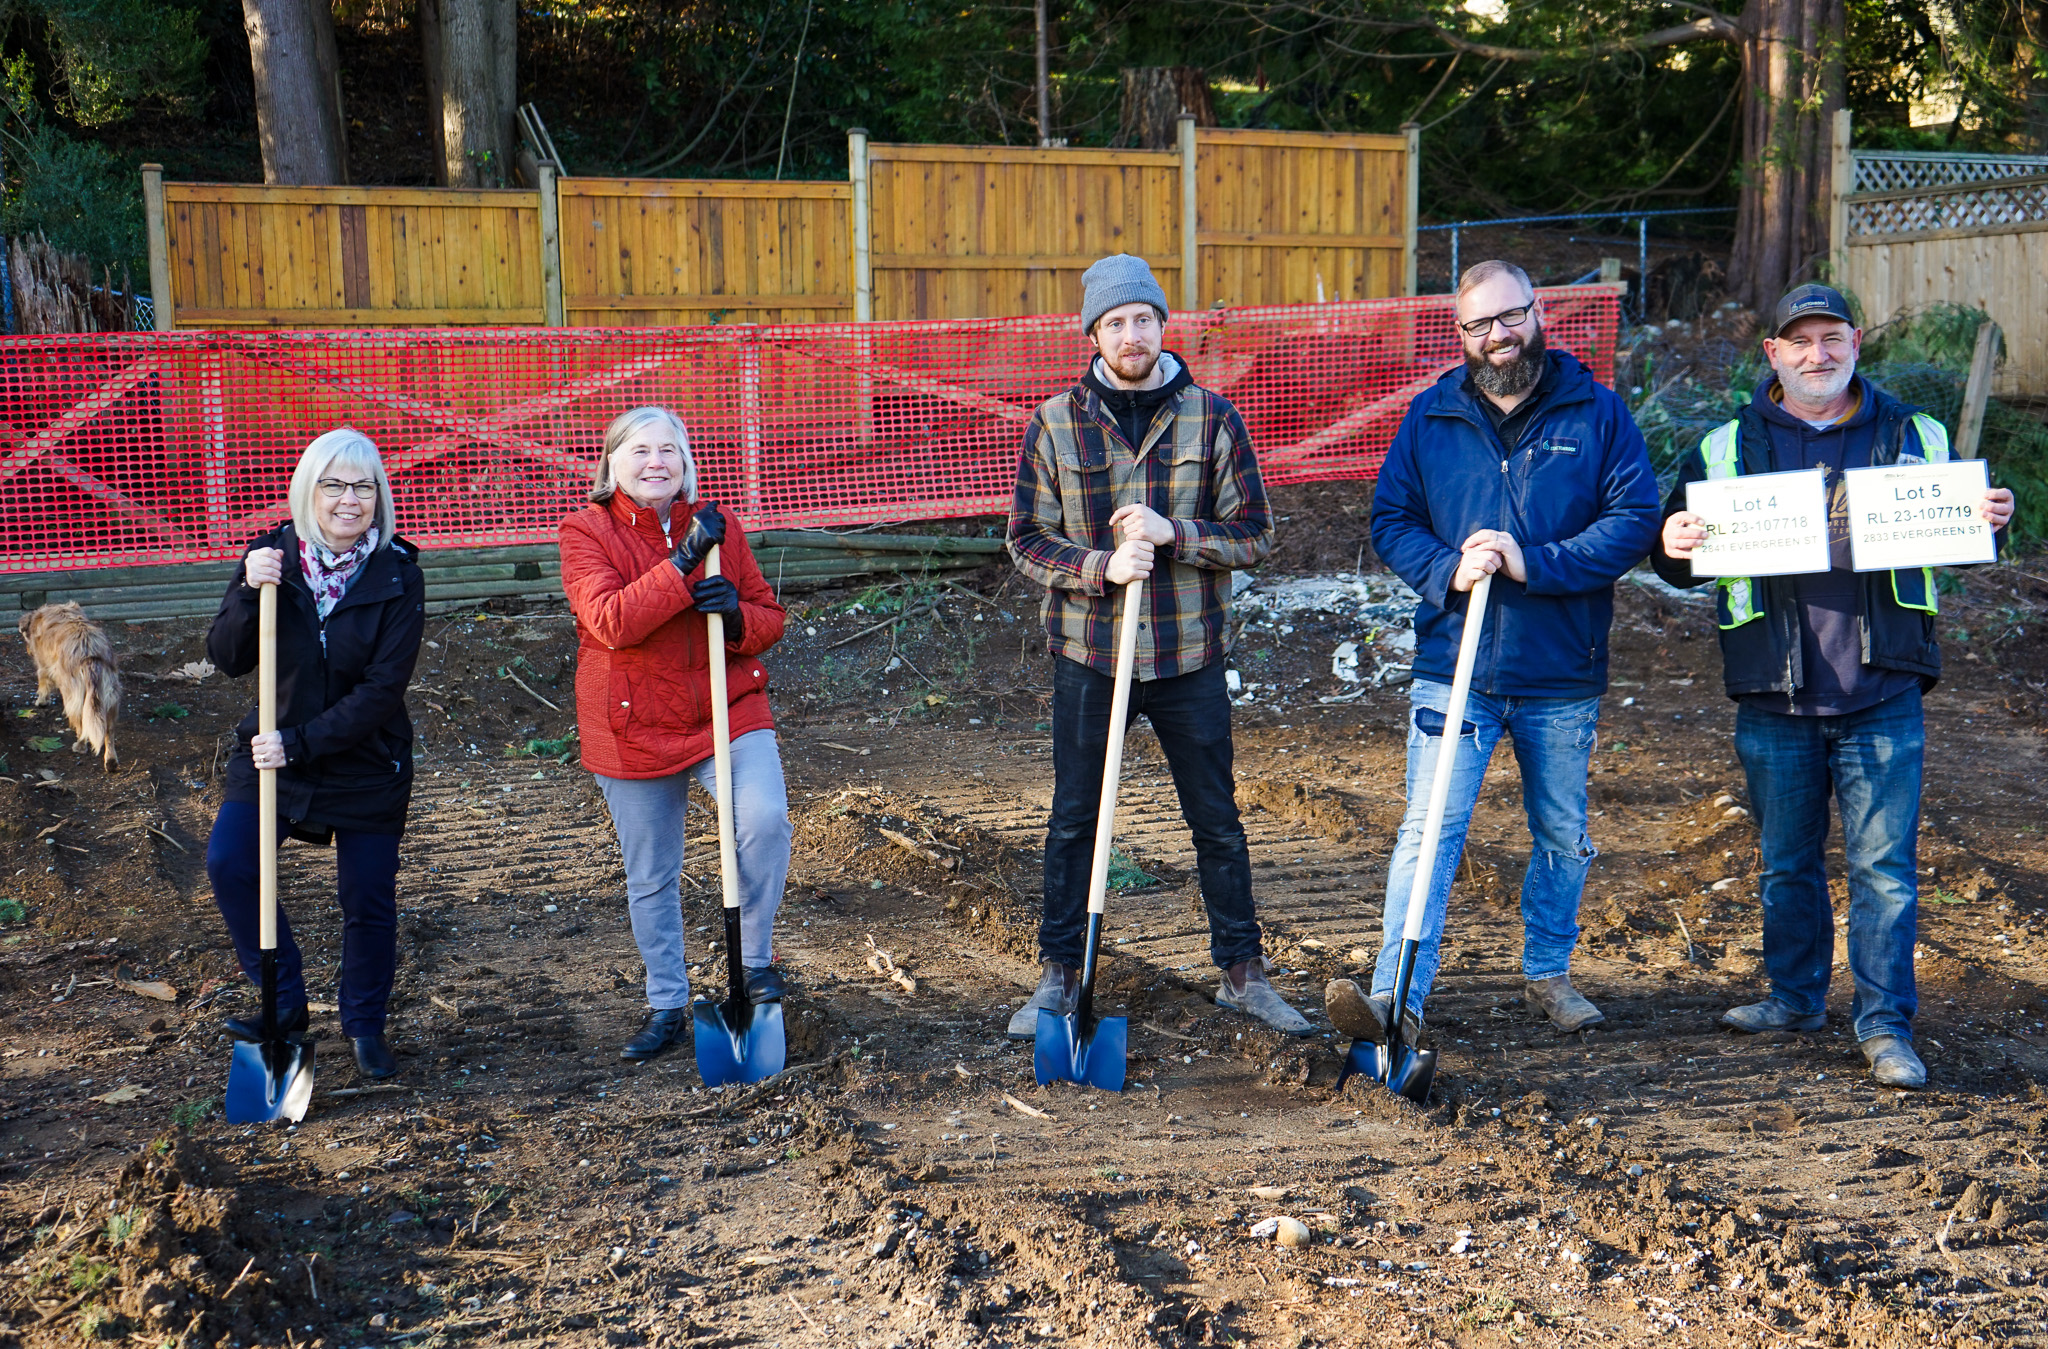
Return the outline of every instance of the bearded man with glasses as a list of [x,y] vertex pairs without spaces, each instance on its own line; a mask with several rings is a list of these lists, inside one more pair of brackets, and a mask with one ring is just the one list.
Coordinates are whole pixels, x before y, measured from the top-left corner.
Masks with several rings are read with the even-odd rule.
[[1333,1025],[1358,1039],[1385,1041],[1401,939],[1470,591],[1483,575],[1495,576],[1455,760],[1423,936],[1403,1025],[1404,1043],[1428,1044],[1421,1006],[1438,969],[1448,896],[1489,758],[1503,734],[1513,739],[1533,848],[1522,886],[1525,998],[1565,1034],[1597,1025],[1605,1018],[1569,981],[1580,899],[1596,850],[1587,834],[1587,773],[1607,671],[1614,580],[1641,560],[1655,541],[1659,519],[1656,481],[1642,437],[1622,400],[1568,352],[1545,350],[1543,309],[1524,270],[1508,262],[1485,261],[1464,272],[1454,308],[1466,360],[1414,399],[1381,468],[1372,509],[1372,540],[1379,557],[1419,594],[1407,761],[1407,809],[1389,870],[1380,955],[1367,994],[1350,978],[1330,982],[1325,1005]]

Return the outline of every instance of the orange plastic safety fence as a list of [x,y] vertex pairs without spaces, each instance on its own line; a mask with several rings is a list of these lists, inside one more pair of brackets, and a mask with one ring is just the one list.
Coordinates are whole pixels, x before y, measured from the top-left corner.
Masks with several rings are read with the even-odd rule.
[[[288,516],[286,484],[305,445],[324,430],[352,425],[378,443],[394,485],[400,532],[424,548],[551,542],[562,517],[583,505],[606,424],[623,409],[650,403],[672,407],[686,420],[706,496],[731,504],[751,527],[813,527],[1006,511],[1022,429],[1037,405],[1076,382],[1087,358],[1072,315],[1028,319],[630,330],[532,329],[122,334],[0,339],[0,572],[233,558],[242,542]],[[1247,421],[1268,483],[1372,477],[1412,396],[1462,359],[1445,297],[1175,314],[1166,335],[1201,384],[1229,396]],[[1545,291],[1551,346],[1571,350],[1610,383],[1619,315],[1615,291],[1594,287]]]

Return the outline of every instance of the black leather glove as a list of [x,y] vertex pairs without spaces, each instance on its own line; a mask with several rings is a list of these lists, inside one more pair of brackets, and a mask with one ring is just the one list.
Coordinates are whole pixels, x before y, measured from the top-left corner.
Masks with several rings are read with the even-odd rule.
[[739,640],[743,633],[743,618],[738,590],[730,579],[722,576],[702,578],[691,587],[693,603],[700,612],[721,614],[725,621],[725,639],[729,643]]
[[707,502],[700,505],[690,520],[689,526],[673,549],[672,560],[678,571],[686,577],[702,564],[713,545],[723,544],[725,535],[725,519],[717,503]]

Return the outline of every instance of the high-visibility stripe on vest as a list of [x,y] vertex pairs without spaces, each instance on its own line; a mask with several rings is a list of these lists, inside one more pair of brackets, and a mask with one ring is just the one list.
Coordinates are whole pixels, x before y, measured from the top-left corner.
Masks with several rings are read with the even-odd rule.
[[[1732,420],[1712,430],[1702,442],[1701,449],[1708,479],[1725,479],[1740,476],[1739,420]],[[1755,587],[1751,577],[1718,577],[1717,625],[1724,630],[1739,627],[1761,616],[1754,603]],[[1930,613],[1938,612],[1938,591],[1932,567],[1911,570],[1891,572],[1895,602],[1904,608]],[[1922,453],[1914,456],[1902,448],[1897,463],[1948,462],[1951,456],[1949,439],[1944,424],[1924,412],[1914,412],[1909,419],[1918,437]]]
[[[1717,579],[1717,625],[1724,630],[1738,627],[1762,616],[1754,604],[1754,584],[1750,577],[1723,577]],[[1739,476],[1741,472],[1739,454],[1739,420],[1731,420],[1708,434],[1701,446],[1708,479],[1726,479]]]

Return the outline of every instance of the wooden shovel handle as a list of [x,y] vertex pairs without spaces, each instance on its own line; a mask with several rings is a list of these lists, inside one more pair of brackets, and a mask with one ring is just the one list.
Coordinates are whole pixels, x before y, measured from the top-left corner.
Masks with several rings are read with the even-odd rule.
[[1131,686],[1134,672],[1136,636],[1144,585],[1143,578],[1135,578],[1125,585],[1124,606],[1119,626],[1114,688],[1108,727],[1108,741],[1089,886],[1088,913],[1099,915],[1105,912],[1107,881],[1113,846],[1113,834]]
[[[277,945],[277,771],[259,768],[259,945],[262,950],[274,950]],[[277,618],[278,586],[268,582],[259,589],[258,644],[258,733],[271,734],[277,730]]]
[[[723,907],[733,911],[741,907],[732,792],[731,740],[723,614],[707,613],[708,664],[714,755],[714,773]],[[712,545],[705,560],[704,575],[709,578],[720,576],[721,545]]]

